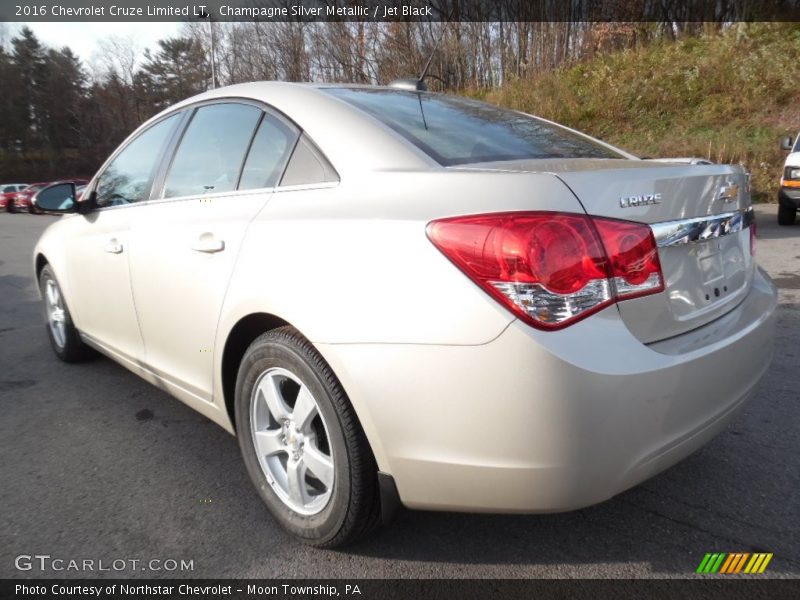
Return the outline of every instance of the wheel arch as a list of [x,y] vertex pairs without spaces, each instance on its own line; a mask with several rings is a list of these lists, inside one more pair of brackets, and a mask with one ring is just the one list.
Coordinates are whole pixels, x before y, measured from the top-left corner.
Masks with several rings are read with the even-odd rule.
[[37,252],[34,261],[36,278],[37,283],[42,270],[49,262],[48,260],[42,252]]
[[239,319],[227,335],[221,359],[221,386],[225,409],[234,432],[236,428],[235,415],[235,392],[236,382],[239,366],[246,350],[257,337],[271,330],[291,324],[278,317],[268,313],[252,313]]
[[257,337],[273,329],[285,326],[291,326],[307,339],[328,364],[342,386],[352,406],[380,470],[389,473],[386,455],[371,416],[369,408],[360,397],[353,397],[357,392],[355,382],[351,381],[345,368],[336,357],[329,353],[329,348],[321,348],[316,344],[299,328],[292,323],[274,314],[263,312],[249,314],[240,318],[230,330],[225,340],[220,365],[220,386],[225,412],[230,422],[232,432],[236,434],[235,409],[235,390],[239,366],[246,350]]

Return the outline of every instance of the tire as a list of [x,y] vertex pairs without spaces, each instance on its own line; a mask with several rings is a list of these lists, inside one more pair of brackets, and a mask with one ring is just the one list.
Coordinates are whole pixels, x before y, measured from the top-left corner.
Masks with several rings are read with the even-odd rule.
[[783,226],[794,225],[796,218],[797,210],[793,207],[781,205],[779,203],[778,210],[778,224]]
[[53,351],[62,361],[70,363],[82,361],[91,356],[92,352],[90,348],[83,343],[77,330],[74,326],[71,316],[58,283],[49,265],[44,265],[39,277],[39,286],[42,295],[47,332]]
[[275,329],[260,336],[248,348],[241,362],[236,383],[235,416],[239,444],[247,470],[262,499],[280,525],[302,542],[316,547],[331,548],[351,543],[373,530],[381,517],[376,463],[354,411],[340,383],[322,357],[299,332],[288,326]]
[[7,212],[12,213],[17,213],[16,208],[13,201],[9,201],[9,203],[7,205]]

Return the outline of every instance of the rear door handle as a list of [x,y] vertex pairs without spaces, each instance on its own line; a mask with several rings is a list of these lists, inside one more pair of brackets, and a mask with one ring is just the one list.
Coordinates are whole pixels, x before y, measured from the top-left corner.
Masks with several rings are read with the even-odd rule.
[[204,234],[198,238],[191,247],[192,250],[205,253],[214,253],[222,251],[225,249],[225,245],[224,240],[219,240],[207,234]]
[[122,253],[123,249],[123,245],[114,238],[110,240],[105,246],[105,251],[109,253],[116,254]]

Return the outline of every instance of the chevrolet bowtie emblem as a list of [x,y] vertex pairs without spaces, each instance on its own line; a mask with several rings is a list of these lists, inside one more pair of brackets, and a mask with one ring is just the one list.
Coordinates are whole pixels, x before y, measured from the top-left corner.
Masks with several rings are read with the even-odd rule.
[[721,186],[717,194],[717,199],[722,201],[726,203],[733,202],[737,200],[739,195],[739,184],[729,183]]

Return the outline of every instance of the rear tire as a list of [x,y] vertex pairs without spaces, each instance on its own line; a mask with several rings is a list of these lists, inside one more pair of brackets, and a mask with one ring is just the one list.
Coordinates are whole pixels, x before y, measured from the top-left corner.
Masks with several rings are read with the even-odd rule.
[[62,361],[70,363],[82,361],[91,356],[92,352],[90,348],[83,343],[77,330],[74,326],[72,319],[59,285],[49,265],[44,265],[39,277],[39,285],[43,301],[47,332],[53,351]]
[[239,444],[248,473],[262,499],[280,525],[302,542],[317,547],[331,548],[348,544],[369,533],[380,521],[380,503],[376,463],[352,406],[334,373],[308,340],[293,328],[287,326],[272,330],[258,337],[245,352],[238,373],[235,397],[235,417]]
[[784,226],[792,225],[795,223],[797,211],[795,208],[782,205],[779,205],[778,210],[778,224]]

